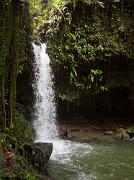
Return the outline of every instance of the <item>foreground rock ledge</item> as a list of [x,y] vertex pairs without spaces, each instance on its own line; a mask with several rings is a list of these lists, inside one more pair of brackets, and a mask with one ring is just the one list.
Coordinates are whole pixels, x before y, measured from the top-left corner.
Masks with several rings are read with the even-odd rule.
[[53,150],[53,144],[51,143],[47,143],[39,142],[34,144],[36,145],[36,146],[40,148],[43,153],[43,157],[45,161],[46,165],[47,164],[49,160]]
[[33,166],[33,168],[39,172],[39,174],[45,175],[49,175],[49,174],[47,170],[47,168],[48,162],[52,153],[53,148],[53,144],[51,143],[38,142],[38,143],[33,144],[29,143],[25,143],[19,147],[19,151],[18,149],[20,155],[24,157],[27,163],[28,164]]

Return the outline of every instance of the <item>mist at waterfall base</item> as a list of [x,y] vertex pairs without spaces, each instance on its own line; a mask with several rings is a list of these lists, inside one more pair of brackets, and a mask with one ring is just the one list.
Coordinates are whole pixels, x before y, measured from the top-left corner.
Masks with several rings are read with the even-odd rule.
[[35,80],[33,84],[35,98],[34,109],[35,107],[34,118],[34,127],[36,135],[35,142],[49,142],[53,143],[53,152],[50,161],[49,166],[51,174],[58,180],[95,180],[93,179],[102,180],[134,180],[134,158],[133,154],[134,144],[124,142],[120,142],[115,143],[111,142],[77,142],[66,140],[60,139],[58,135],[58,127],[56,121],[56,105],[54,95],[54,90],[53,77],[51,68],[50,64],[50,60],[46,52],[46,44],[42,44],[39,46],[33,43],[33,47],[35,56],[35,61],[34,65],[35,69]]
[[53,143],[53,152],[51,158],[52,159],[56,159],[54,158],[59,157],[62,153],[66,154],[66,155],[71,152],[71,141],[65,141],[59,138],[58,133],[58,127],[56,123],[56,106],[54,94],[54,88],[52,70],[50,65],[50,61],[49,57],[46,52],[46,44],[41,44],[41,46],[39,46],[35,44],[33,44],[34,53],[35,57],[35,61],[34,65],[35,69],[34,68],[35,76],[35,80],[33,84],[34,93],[35,97],[35,101],[34,110],[35,108],[34,117],[34,127],[36,135],[36,137],[35,141],[38,142],[49,142]]

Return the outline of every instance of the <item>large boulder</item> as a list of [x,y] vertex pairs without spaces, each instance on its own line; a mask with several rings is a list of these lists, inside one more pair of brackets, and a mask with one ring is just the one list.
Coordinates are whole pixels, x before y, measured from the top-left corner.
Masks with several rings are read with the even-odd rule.
[[44,157],[46,163],[48,163],[49,160],[52,153],[53,148],[53,144],[51,143],[47,143],[39,142],[34,144],[36,145],[36,146],[40,148],[43,153],[43,157]]
[[45,143],[39,142],[34,144],[30,143],[25,143],[20,146],[18,150],[19,154],[25,158],[27,164],[32,165],[34,169],[38,171],[40,174],[49,176],[49,174],[47,170],[47,165],[49,160],[52,153],[53,148],[53,144],[51,143]]

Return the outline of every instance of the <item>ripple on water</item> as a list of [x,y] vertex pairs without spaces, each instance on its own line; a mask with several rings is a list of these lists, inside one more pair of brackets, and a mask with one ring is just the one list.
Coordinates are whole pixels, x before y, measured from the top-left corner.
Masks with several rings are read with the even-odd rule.
[[133,180],[134,178],[134,160],[133,151],[134,145],[130,144],[131,145],[124,144],[112,143],[83,143],[68,141],[60,140],[53,142],[54,146],[54,150],[50,163],[50,169],[52,170],[52,174],[59,180],[113,180]]

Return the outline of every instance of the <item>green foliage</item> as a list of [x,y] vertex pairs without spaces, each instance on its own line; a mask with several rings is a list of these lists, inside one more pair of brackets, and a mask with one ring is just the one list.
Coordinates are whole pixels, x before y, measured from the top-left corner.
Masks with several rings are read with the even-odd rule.
[[33,142],[32,129],[30,122],[27,122],[23,115],[15,111],[16,107],[16,89],[17,75],[22,72],[25,63],[28,57],[30,50],[31,44],[30,35],[31,31],[28,10],[28,4],[26,0],[4,0],[0,2],[0,40],[1,38],[0,45],[0,129],[2,133],[0,135],[0,154],[4,155],[3,148],[7,148],[9,150],[13,150],[15,159],[11,159],[12,163],[7,168],[6,162],[2,167],[2,174],[0,177],[0,179],[21,179],[32,180],[37,179],[34,172],[28,169],[25,163],[25,159],[23,157],[23,165],[17,162],[17,156],[20,152],[17,152],[19,145],[24,142]]
[[[75,9],[73,3],[69,2],[62,7],[60,13],[55,9],[52,14],[48,17],[46,32],[46,36],[48,40],[48,46],[47,51],[52,61],[52,65],[56,68],[56,72],[62,71],[64,75],[64,80],[72,90],[73,88],[74,92],[90,93],[88,92],[98,93],[107,89],[104,84],[104,77],[103,72],[105,68],[100,65],[106,62],[111,62],[111,59],[115,57],[121,58],[122,57],[130,58],[134,59],[133,52],[133,46],[134,42],[133,38],[134,34],[133,26],[134,26],[133,16],[126,14],[120,14],[119,8],[115,6],[116,12],[112,11],[112,17],[106,16],[105,11],[105,2],[104,4],[98,1],[82,1],[78,0],[80,1],[75,1]],[[96,5],[96,9],[97,7],[103,8],[101,14],[99,11],[92,14],[85,12],[89,10],[94,11],[92,4]],[[61,98],[61,91],[59,95]],[[80,4],[82,7],[80,10]],[[85,14],[82,14],[84,10]],[[67,94],[66,97],[67,100]]]
[[[61,83],[57,93],[61,99],[65,99],[71,101],[76,99],[79,97],[79,93],[95,94],[107,90],[104,77],[105,76],[104,71],[106,70],[102,66],[105,62],[109,62],[116,57],[117,59],[123,57],[134,59],[134,38],[130,38],[134,36],[134,27],[133,14],[129,14],[125,6],[120,3],[122,2],[112,1],[112,6],[108,1],[90,0],[61,0],[49,0],[48,3],[41,4],[38,0],[36,1],[30,0],[30,5],[34,8],[30,10],[34,18],[34,24],[35,34],[43,33],[48,42],[48,46],[47,51],[50,57],[52,64],[55,69],[55,73],[60,73],[63,78],[62,79],[63,83]],[[63,92],[61,86],[68,87],[72,92],[69,98],[67,91]]]
[[40,2],[42,1],[38,0],[34,1],[36,0],[29,0],[30,8],[29,7],[31,16],[34,16],[32,18],[32,22],[33,28],[32,26],[34,33],[33,31],[34,35],[36,32],[36,28],[37,30],[39,18],[38,17],[41,13],[41,3]]
[[[104,31],[99,34],[99,28],[98,32],[94,32],[96,27],[93,29],[92,27],[91,20],[87,21],[88,25],[87,23],[84,27],[83,24],[84,24],[83,20],[81,20],[78,25],[74,25],[75,27],[75,31],[71,33],[71,29],[68,25],[64,25],[62,28],[62,32],[58,33],[56,39],[54,35],[55,40],[51,42],[50,46],[48,48],[48,52],[53,64],[62,68],[62,67],[67,71],[70,84],[80,88],[83,91],[90,91],[88,90],[94,87],[96,89],[100,87],[99,83],[101,83],[103,74],[102,70],[96,69],[98,70],[94,70],[91,68],[95,68],[93,63],[97,61],[102,61],[106,60],[111,56],[115,54],[113,53],[112,55],[110,47],[111,46],[110,41],[109,42],[110,37],[107,42],[108,44],[109,45],[103,44],[106,37],[102,34]],[[118,40],[114,39],[115,43],[117,44]],[[97,34],[95,38],[93,34],[93,33]],[[117,45],[115,48],[115,49],[117,53]],[[101,36],[103,35],[104,37]]]
[[14,127],[15,125],[15,134],[17,139],[19,143],[28,142],[33,142],[33,134],[32,127],[31,123],[26,120],[23,114],[18,112],[17,110],[16,112],[15,123]]
[[78,93],[73,90],[74,89],[64,88],[66,89],[60,88],[62,89],[58,89],[59,95],[58,93],[59,99],[60,97],[63,101],[66,100],[72,102],[78,99],[79,98]]
[[45,4],[43,5],[41,4],[41,0],[29,0],[30,6],[30,12],[33,17],[32,16],[33,28],[34,32],[33,33],[35,36],[36,37],[38,33],[44,24],[51,22],[51,23],[52,27],[49,29],[53,28],[53,26],[52,24],[59,24],[62,19],[63,13],[65,10],[65,6],[68,2],[68,0],[49,0],[46,6]]
[[2,149],[4,147],[7,147],[9,149],[14,149],[16,145],[17,140],[14,132],[14,125],[12,124],[10,124],[10,126],[5,128],[4,131],[5,132],[1,134],[0,139],[0,144],[2,145]]
[[117,133],[118,132],[120,136],[120,138],[121,138],[125,140],[129,140],[130,138],[128,133],[134,133],[134,127],[129,127],[131,128],[124,128],[126,129],[122,128],[118,129]]
[[5,128],[5,133],[4,131],[5,136],[5,140],[6,142],[5,143],[7,144],[7,148],[10,149],[11,149],[15,148],[17,140],[17,138],[16,138],[14,130],[15,130],[14,127],[13,123],[12,125],[11,123],[10,126]]
[[35,180],[37,179],[37,175],[34,171],[30,170],[23,169],[21,166],[17,165],[15,165],[15,166],[9,169],[3,173],[0,177],[2,179],[7,179],[11,180],[15,179],[24,180]]
[[16,112],[16,117],[14,123],[15,124],[10,124],[10,126],[9,126],[4,129],[4,133],[2,135],[1,134],[0,141],[3,145],[3,147],[5,146],[9,149],[15,149],[17,144],[20,144],[26,142],[33,142],[33,135],[32,126],[30,122],[26,121],[26,120],[23,114],[22,114],[18,112]]
[[[51,31],[55,31],[55,32],[60,29],[59,28],[60,22],[61,24],[63,20],[70,24],[72,20],[71,14],[67,7],[71,4],[71,5],[74,10],[80,0],[49,0],[47,4],[41,4],[41,0],[29,0],[30,6],[30,12],[33,17],[33,23],[34,35],[37,36],[40,31],[44,26],[44,24],[49,24],[49,30],[48,28],[49,34]],[[88,6],[93,5],[98,5],[102,7],[103,7],[103,2],[102,2],[98,0],[83,0],[82,2]]]

